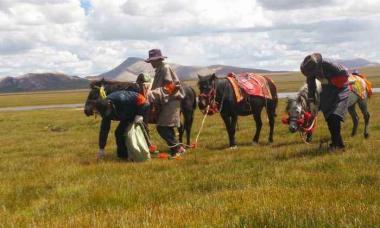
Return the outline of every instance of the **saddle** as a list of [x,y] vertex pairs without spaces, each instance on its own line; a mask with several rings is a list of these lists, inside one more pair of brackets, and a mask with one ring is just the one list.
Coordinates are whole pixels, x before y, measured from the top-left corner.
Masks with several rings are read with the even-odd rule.
[[268,99],[273,99],[270,90],[267,79],[266,77],[258,74],[252,73],[242,73],[238,75],[236,75],[233,73],[229,73],[227,76],[227,80],[229,81],[232,86],[237,102],[239,102],[243,100],[244,99],[244,95],[259,96]]
[[349,87],[351,91],[358,95],[361,99],[365,99],[368,95],[369,98],[372,94],[372,83],[366,79],[356,75],[353,75],[351,74],[348,79],[349,83]]

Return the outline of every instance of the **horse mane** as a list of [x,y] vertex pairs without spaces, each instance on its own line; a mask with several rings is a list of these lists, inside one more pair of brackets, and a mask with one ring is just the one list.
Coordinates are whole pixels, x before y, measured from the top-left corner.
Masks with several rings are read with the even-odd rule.
[[126,82],[109,80],[101,79],[102,80],[92,81],[90,84],[90,88],[101,87],[99,86],[104,86],[108,89],[113,91],[118,90],[127,89],[129,88],[138,86],[137,83],[133,82]]
[[[301,103],[302,108],[304,108],[305,109],[307,105],[308,95],[308,87],[306,83],[300,88],[300,89],[297,94],[296,98],[296,102],[299,103]],[[316,81],[316,90],[317,94],[316,99],[316,103],[319,104],[319,94],[321,93],[322,87],[320,82],[317,78]]]

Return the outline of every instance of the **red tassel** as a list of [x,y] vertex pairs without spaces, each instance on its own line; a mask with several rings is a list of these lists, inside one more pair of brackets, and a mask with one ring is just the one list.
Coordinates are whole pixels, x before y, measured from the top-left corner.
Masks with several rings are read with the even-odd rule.
[[287,116],[283,116],[282,119],[282,123],[285,124],[289,124],[289,118]]

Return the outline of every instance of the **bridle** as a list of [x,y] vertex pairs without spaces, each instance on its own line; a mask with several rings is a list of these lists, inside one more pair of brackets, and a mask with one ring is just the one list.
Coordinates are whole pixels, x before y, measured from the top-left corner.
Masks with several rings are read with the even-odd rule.
[[207,107],[202,110],[201,110],[203,114],[211,115],[221,112],[223,105],[225,94],[225,89],[223,90],[223,94],[222,99],[220,103],[216,101],[216,85],[215,80],[213,80],[211,89],[206,93],[201,93],[199,96],[199,98],[204,98],[206,101]]
[[[104,85],[98,86],[94,85],[93,87],[94,89],[98,89],[99,91],[99,95],[97,99],[88,99],[88,101],[95,102],[99,100],[103,100],[106,99],[107,95],[105,90],[105,86]],[[92,111],[94,113],[94,117],[96,120],[96,118],[99,113],[99,112],[95,107],[93,104]]]
[[296,122],[298,127],[298,131],[300,131],[300,133],[311,133],[315,130],[317,121],[317,115],[315,115],[310,112],[305,110],[305,107],[301,105],[301,111],[299,115],[297,116],[290,116],[286,117],[286,116],[282,118],[282,122],[285,124],[289,124],[290,122],[295,121]]

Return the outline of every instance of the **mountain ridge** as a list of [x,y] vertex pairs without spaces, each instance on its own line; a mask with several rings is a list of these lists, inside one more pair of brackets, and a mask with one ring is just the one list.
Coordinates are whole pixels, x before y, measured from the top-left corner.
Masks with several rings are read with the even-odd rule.
[[0,81],[0,92],[14,92],[35,91],[52,90],[56,90],[79,89],[88,88],[89,83],[89,79],[82,78],[75,76],[69,76],[65,74],[61,73],[29,73],[16,77],[6,77]]

